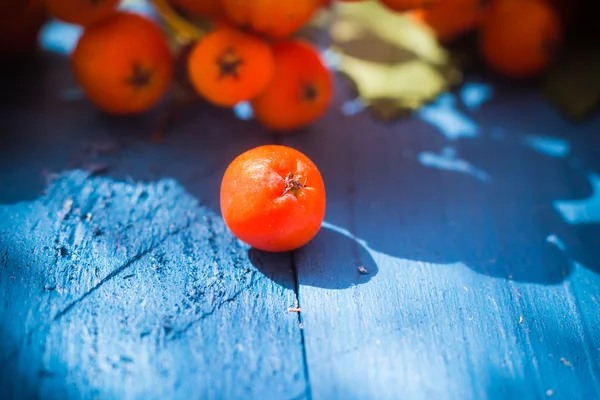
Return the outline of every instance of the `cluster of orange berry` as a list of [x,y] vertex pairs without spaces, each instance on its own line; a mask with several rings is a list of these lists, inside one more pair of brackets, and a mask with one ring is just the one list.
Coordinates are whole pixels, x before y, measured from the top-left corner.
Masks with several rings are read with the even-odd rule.
[[480,55],[490,68],[500,74],[510,78],[523,78],[535,76],[541,72],[553,62],[562,44],[564,33],[564,26],[573,19],[578,6],[578,0],[378,0],[392,11],[405,12],[416,20],[428,25],[437,36],[438,40],[443,43],[448,42],[469,31],[476,31],[478,36],[478,46]]
[[323,0],[210,0],[201,2],[190,0],[171,0],[174,6],[195,17],[209,18],[216,22],[213,30],[194,45],[187,61],[188,73],[191,84],[199,94],[212,103],[224,107],[231,107],[242,102],[250,102],[256,119],[267,128],[278,131],[287,131],[308,125],[323,114],[331,101],[333,89],[333,77],[321,58],[319,52],[311,43],[291,36],[307,24],[323,5]]
[[[200,17],[213,22],[213,30],[193,44],[185,66],[190,83],[199,95],[217,106],[231,107],[241,102],[250,102],[257,120],[270,129],[282,131],[299,128],[313,122],[325,112],[332,98],[333,78],[312,44],[292,37],[323,8],[336,1],[345,2],[375,1],[393,12],[409,16],[429,26],[441,42],[447,42],[470,30],[478,31],[480,54],[493,70],[510,77],[527,77],[539,73],[553,61],[561,44],[566,21],[576,8],[576,0],[198,0],[168,0],[173,8],[191,17]],[[120,0],[3,0],[0,4],[0,51],[28,47],[34,41],[46,13],[59,20],[82,26],[84,30],[71,57],[74,75],[90,101],[105,111],[115,114],[139,113],[153,107],[169,89],[175,73],[175,57],[164,30],[155,22],[143,16],[119,10]]]
[[[333,89],[333,77],[323,62],[317,49],[309,42],[290,37],[306,24],[323,4],[323,0],[171,0],[172,6],[195,16],[200,16],[214,22],[211,31],[194,43],[185,64],[189,81],[197,93],[211,103],[223,107],[232,107],[242,102],[250,102],[256,119],[270,129],[284,131],[298,128],[310,124],[324,113],[331,100]],[[168,91],[175,76],[177,56],[170,46],[167,34],[158,23],[142,15],[122,10],[118,7],[121,0],[44,0],[48,13],[56,19],[83,27],[83,31],[70,58],[74,76],[88,99],[99,108],[111,114],[133,114],[143,112],[156,105]]]

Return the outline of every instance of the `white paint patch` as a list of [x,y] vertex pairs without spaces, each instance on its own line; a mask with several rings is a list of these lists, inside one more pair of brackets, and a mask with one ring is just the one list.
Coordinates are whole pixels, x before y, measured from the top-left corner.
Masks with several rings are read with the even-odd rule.
[[418,156],[419,161],[423,166],[434,168],[456,172],[465,173],[470,175],[479,180],[484,182],[489,180],[489,175],[484,171],[474,166],[467,161],[456,157],[455,149],[447,147],[439,154],[431,152],[421,152]]
[[525,139],[524,143],[531,148],[536,151],[551,157],[562,158],[567,156],[570,151],[570,145],[568,141],[564,139],[560,138],[547,137],[539,136],[529,136]]
[[447,93],[439,96],[435,103],[425,106],[418,112],[417,116],[422,120],[438,128],[445,137],[449,140],[456,140],[462,138],[473,138],[478,136],[479,132],[479,128],[475,122],[456,109],[456,99],[453,94]]
[[468,109],[472,111],[477,109],[481,107],[481,105],[493,97],[493,90],[492,86],[484,84],[478,83],[467,83],[463,85],[460,95],[461,99],[463,103]]
[[592,195],[588,198],[583,200],[558,200],[553,202],[553,206],[559,213],[565,222],[572,225],[585,224],[600,223],[600,176],[594,173],[588,174],[588,179],[592,187],[593,191]]

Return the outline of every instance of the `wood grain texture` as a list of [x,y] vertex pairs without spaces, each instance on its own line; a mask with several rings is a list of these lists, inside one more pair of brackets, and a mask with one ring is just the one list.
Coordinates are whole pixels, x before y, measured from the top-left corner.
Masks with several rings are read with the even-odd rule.
[[[200,103],[180,114],[162,144],[149,141],[160,114],[153,112],[138,118],[111,118],[98,113],[77,91],[65,59],[47,55],[23,74],[2,75],[5,84],[0,159],[0,394],[3,399],[181,398],[226,399],[415,399],[596,398],[600,396],[599,320],[600,221],[594,220],[591,205],[595,194],[590,176],[600,171],[598,119],[579,126],[569,126],[529,91],[496,88],[493,98],[477,108],[470,107],[464,94],[449,95],[424,113],[391,125],[379,125],[364,113],[348,116],[342,112],[349,97],[338,80],[335,101],[326,116],[310,128],[286,137],[275,137],[253,121],[239,121],[228,112]],[[226,164],[244,150],[273,141],[296,147],[316,162],[327,184],[327,222],[313,242],[293,254],[267,254],[247,248],[232,237],[219,217],[218,190]],[[545,152],[531,147],[532,137],[566,143],[566,151]],[[570,223],[558,210],[555,202],[586,211],[578,216],[582,223]],[[301,315],[286,311],[299,300]]]
[[16,367],[2,378],[3,398],[89,398],[93,397],[146,398],[198,398],[280,397],[292,392],[303,394],[304,384],[297,316],[287,312],[287,307],[296,303],[288,258],[275,260],[282,269],[277,272],[288,285],[276,285],[250,263],[246,248],[229,233],[221,219],[202,207],[174,181],[165,180],[152,184],[128,184],[104,178],[91,179],[81,171],[57,177],[44,197],[36,201],[2,208],[0,213],[3,261],[0,285],[3,289],[2,319],[6,321],[2,347],[2,364]]
[[[327,224],[322,235],[295,254],[310,384],[313,398],[334,399],[429,399],[433,398],[474,399],[539,398],[595,398],[600,396],[600,335],[596,325],[600,317],[599,302],[600,221],[590,220],[581,225],[568,225],[552,205],[557,199],[578,200],[596,195],[585,177],[598,167],[593,155],[598,150],[584,149],[584,143],[597,143],[598,120],[578,127],[569,126],[531,93],[501,91],[479,111],[470,111],[457,100],[442,129],[460,117],[477,127],[473,136],[454,141],[436,127],[415,118],[396,124],[393,128],[374,125],[367,115],[332,116],[306,135],[290,138],[283,142],[307,153],[324,172],[328,193]],[[537,152],[524,144],[530,135],[561,139],[570,144],[569,156],[555,157]],[[445,159],[468,160],[473,170],[485,172],[486,180],[477,179],[482,175],[432,168],[422,161],[424,153],[445,155]],[[341,94],[335,109],[341,110],[346,97]],[[363,276],[356,267],[364,266],[372,274]],[[561,238],[558,247],[549,237]],[[341,242],[334,237],[352,238]]]
[[[75,87],[65,59],[44,55],[38,67],[13,84],[23,88],[0,116],[5,124],[0,160],[0,366],[0,397],[4,399],[67,399],[96,398],[165,399],[305,398],[306,390],[298,314],[287,311],[297,303],[291,256],[255,253],[235,239],[227,230],[217,211],[219,179],[229,160],[248,144],[240,124],[219,110],[205,108],[182,117],[183,125],[174,127],[174,141],[159,145],[149,141],[159,115],[152,113],[139,118],[111,118],[101,115],[82,98],[65,99],[60,96]],[[226,132],[237,132],[238,140],[225,139]],[[39,85],[33,89],[26,82]]]

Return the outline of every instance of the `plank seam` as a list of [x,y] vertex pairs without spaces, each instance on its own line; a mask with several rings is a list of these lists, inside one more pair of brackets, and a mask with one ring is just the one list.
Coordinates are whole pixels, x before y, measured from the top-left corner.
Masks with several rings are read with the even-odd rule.
[[[298,314],[298,326],[300,330],[301,345],[303,365],[303,369],[305,380],[305,395],[307,400],[312,400],[312,394],[307,356],[306,346],[302,315],[302,311],[300,311]],[[296,262],[295,253],[291,252],[290,254],[293,271],[294,281],[294,288],[296,297],[297,307],[302,310],[301,305],[300,299],[298,267]]]

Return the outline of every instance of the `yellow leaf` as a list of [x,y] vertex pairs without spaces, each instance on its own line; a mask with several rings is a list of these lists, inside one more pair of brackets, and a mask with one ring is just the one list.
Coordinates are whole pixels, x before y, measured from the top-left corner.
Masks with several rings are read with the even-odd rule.
[[420,107],[425,103],[434,99],[441,93],[460,80],[460,71],[453,65],[449,54],[437,41],[434,33],[428,27],[404,14],[391,12],[376,1],[366,1],[353,3],[338,2],[333,11],[335,15],[329,29],[332,43],[329,49],[338,59],[338,69],[354,82],[360,98],[377,116],[388,119]]
[[202,29],[177,13],[173,9],[168,2],[168,0],[151,0],[151,1],[160,17],[169,28],[177,40],[177,41],[182,43],[195,41],[202,37],[206,32]]

